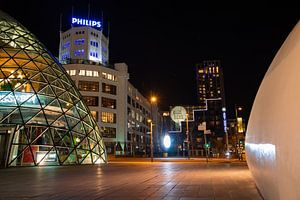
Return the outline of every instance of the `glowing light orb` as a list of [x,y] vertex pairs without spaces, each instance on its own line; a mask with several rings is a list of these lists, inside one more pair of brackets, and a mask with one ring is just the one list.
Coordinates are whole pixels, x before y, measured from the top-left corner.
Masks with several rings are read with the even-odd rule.
[[163,142],[165,147],[165,148],[169,148],[171,145],[171,139],[169,135],[165,135],[164,138]]

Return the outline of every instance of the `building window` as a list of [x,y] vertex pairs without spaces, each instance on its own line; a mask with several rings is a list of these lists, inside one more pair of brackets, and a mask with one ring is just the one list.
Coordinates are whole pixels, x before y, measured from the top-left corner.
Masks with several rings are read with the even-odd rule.
[[80,50],[75,50],[74,53],[75,56],[83,56],[84,54],[84,49],[78,49]]
[[116,138],[116,128],[108,127],[102,127],[103,133],[103,137],[110,138]]
[[78,39],[74,41],[75,46],[76,45],[80,45],[84,44],[84,39]]
[[85,70],[79,70],[79,75],[81,76],[85,76]]
[[98,112],[96,111],[91,111],[91,114],[93,118],[94,118],[97,123],[98,120]]
[[127,96],[127,103],[130,104],[131,104],[131,97],[129,96]]
[[113,99],[102,97],[101,100],[101,106],[107,108],[116,109],[116,101],[117,100]]
[[99,105],[98,101],[99,103],[99,98],[95,96],[85,96],[83,97],[85,101],[88,106],[98,106]]
[[78,89],[81,91],[88,91],[99,92],[99,82],[87,81],[79,81],[78,85]]
[[105,112],[101,112],[101,122],[108,123],[116,123],[116,115],[115,113]]
[[66,59],[70,58],[70,52],[66,52],[62,54],[62,60],[66,60]]
[[76,70],[70,70],[69,75],[72,76],[76,75]]
[[99,77],[99,75],[98,71],[93,71],[93,76],[95,77]]
[[65,49],[70,47],[70,42],[66,42],[65,45],[64,43],[62,49]]
[[102,83],[102,92],[105,93],[116,95],[116,90],[117,90],[116,86],[104,83]]
[[114,81],[117,81],[116,76],[113,75],[108,73],[102,72],[102,78]]
[[86,72],[86,76],[93,76],[93,71],[87,70]]

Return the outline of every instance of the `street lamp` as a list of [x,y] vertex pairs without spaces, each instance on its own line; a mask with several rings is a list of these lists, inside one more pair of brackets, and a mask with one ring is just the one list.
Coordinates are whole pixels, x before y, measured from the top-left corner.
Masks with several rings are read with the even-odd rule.
[[156,103],[157,99],[155,96],[152,96],[150,100],[152,105],[152,103]]
[[148,119],[148,123],[150,123],[150,147],[151,155],[150,153],[151,157],[151,162],[153,162],[153,133],[152,135],[153,131],[153,124],[151,119]]

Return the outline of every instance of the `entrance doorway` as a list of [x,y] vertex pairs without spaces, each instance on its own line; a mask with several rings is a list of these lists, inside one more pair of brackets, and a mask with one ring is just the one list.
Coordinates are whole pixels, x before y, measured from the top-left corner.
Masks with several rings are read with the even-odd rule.
[[0,132],[0,168],[4,168],[5,166],[6,155],[7,149],[7,139],[8,135],[7,132],[1,131]]

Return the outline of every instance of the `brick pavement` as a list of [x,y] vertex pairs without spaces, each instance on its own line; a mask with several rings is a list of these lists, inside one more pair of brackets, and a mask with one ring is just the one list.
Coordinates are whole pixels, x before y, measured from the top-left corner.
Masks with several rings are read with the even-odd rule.
[[138,199],[157,200],[155,199],[176,200],[257,200],[262,199],[259,194],[245,162],[199,162],[179,162],[132,162],[128,163],[122,162],[116,162],[98,166],[82,166],[36,167],[0,169],[0,200],[21,199],[47,199],[51,200],[64,199],[107,199],[111,200],[118,199],[131,200]]

